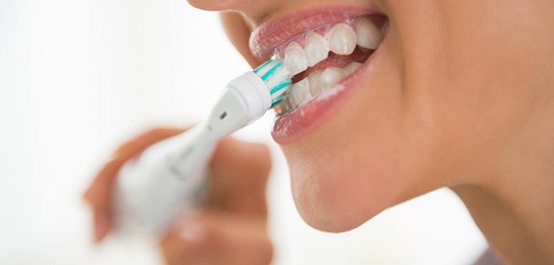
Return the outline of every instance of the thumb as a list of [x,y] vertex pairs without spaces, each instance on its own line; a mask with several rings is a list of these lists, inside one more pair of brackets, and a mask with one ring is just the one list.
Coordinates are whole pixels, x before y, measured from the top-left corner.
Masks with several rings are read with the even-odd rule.
[[211,163],[211,200],[217,204],[219,202],[232,208],[232,210],[242,213],[261,215],[265,216],[267,212],[265,199],[267,182],[271,169],[271,158],[269,149],[265,144],[243,142],[232,138],[227,138],[218,146]]

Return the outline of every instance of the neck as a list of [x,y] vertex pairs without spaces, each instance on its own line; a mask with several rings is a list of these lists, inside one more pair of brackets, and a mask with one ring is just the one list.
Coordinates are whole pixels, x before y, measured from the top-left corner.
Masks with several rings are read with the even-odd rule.
[[554,133],[553,112],[542,112],[540,116],[535,116],[535,121],[542,120],[538,123],[527,121],[528,125],[533,124],[533,126],[525,126],[511,142],[500,151],[495,153],[494,158],[485,161],[479,169],[473,172],[475,181],[470,185],[460,185],[452,188],[464,202],[474,219],[497,254],[507,264],[554,264]]

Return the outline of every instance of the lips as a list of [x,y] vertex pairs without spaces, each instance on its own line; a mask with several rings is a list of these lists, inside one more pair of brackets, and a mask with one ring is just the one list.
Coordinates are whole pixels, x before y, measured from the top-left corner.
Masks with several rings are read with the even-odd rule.
[[253,54],[262,59],[267,59],[274,55],[280,57],[295,76],[293,80],[295,83],[284,101],[276,109],[278,116],[272,135],[279,144],[285,144],[305,135],[337,110],[336,105],[344,100],[355,85],[361,78],[361,73],[369,68],[370,61],[383,38],[383,29],[387,18],[370,8],[346,7],[327,7],[300,12],[276,18],[269,21],[256,29],[251,36],[250,44]]

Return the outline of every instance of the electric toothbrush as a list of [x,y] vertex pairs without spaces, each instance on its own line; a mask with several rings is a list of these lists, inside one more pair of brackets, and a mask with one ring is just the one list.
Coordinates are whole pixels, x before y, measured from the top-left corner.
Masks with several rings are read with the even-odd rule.
[[138,158],[125,163],[118,173],[114,193],[114,213],[117,231],[133,233],[148,232],[160,235],[167,231],[172,221],[196,206],[199,194],[205,184],[209,171],[208,167],[218,141],[263,116],[265,112],[280,102],[292,83],[290,73],[280,60],[269,60],[251,72],[246,73],[230,82],[225,89],[206,120],[195,127],[179,135],[169,138],[149,147]]

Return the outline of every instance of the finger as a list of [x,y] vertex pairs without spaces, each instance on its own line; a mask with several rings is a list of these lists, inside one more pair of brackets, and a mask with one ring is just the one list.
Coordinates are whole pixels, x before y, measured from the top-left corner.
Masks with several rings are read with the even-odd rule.
[[100,171],[93,182],[87,190],[84,195],[85,200],[89,203],[92,208],[93,218],[94,222],[93,227],[94,242],[98,243],[109,233],[111,224],[111,206],[110,202],[111,198],[111,187],[119,169],[124,162],[122,159],[114,159],[106,164]]
[[161,242],[161,248],[167,263],[171,265],[219,264],[239,265],[253,265],[270,264],[273,253],[272,245],[266,230],[265,222],[261,220],[253,218],[243,218],[233,215],[210,212],[206,212],[202,214],[186,221],[170,232]]
[[111,226],[111,221],[108,212],[103,209],[97,208],[93,208],[93,237],[95,243],[98,243],[102,241],[108,234],[110,230]]
[[130,141],[120,146],[116,151],[116,157],[125,157],[128,159],[133,156],[140,153],[153,144],[164,139],[174,136],[181,133],[185,131],[184,129],[166,128],[157,128],[146,132],[136,137]]
[[121,166],[132,157],[140,153],[153,144],[167,138],[178,134],[184,131],[183,129],[157,128],[149,131],[122,145],[116,152],[116,154],[113,159],[104,165],[95,178],[88,189],[85,193],[85,197],[89,202],[101,204],[109,202],[105,196],[118,172]]
[[222,205],[229,210],[239,213],[244,213],[260,215],[266,215],[267,211],[265,199],[265,194],[268,177],[271,170],[271,160],[269,148],[265,144],[243,142],[232,138],[228,138],[221,142],[214,155],[211,165],[211,202],[217,205]]
[[180,133],[185,130],[179,129],[171,129],[162,128],[152,130],[137,137],[133,140],[128,142],[118,149],[114,158],[103,166],[89,187],[84,194],[84,199],[91,205],[94,218],[94,222],[93,231],[95,242],[99,242],[109,233],[111,224],[111,192],[114,181],[122,165],[131,158],[145,150],[146,148],[155,143],[166,138]]

